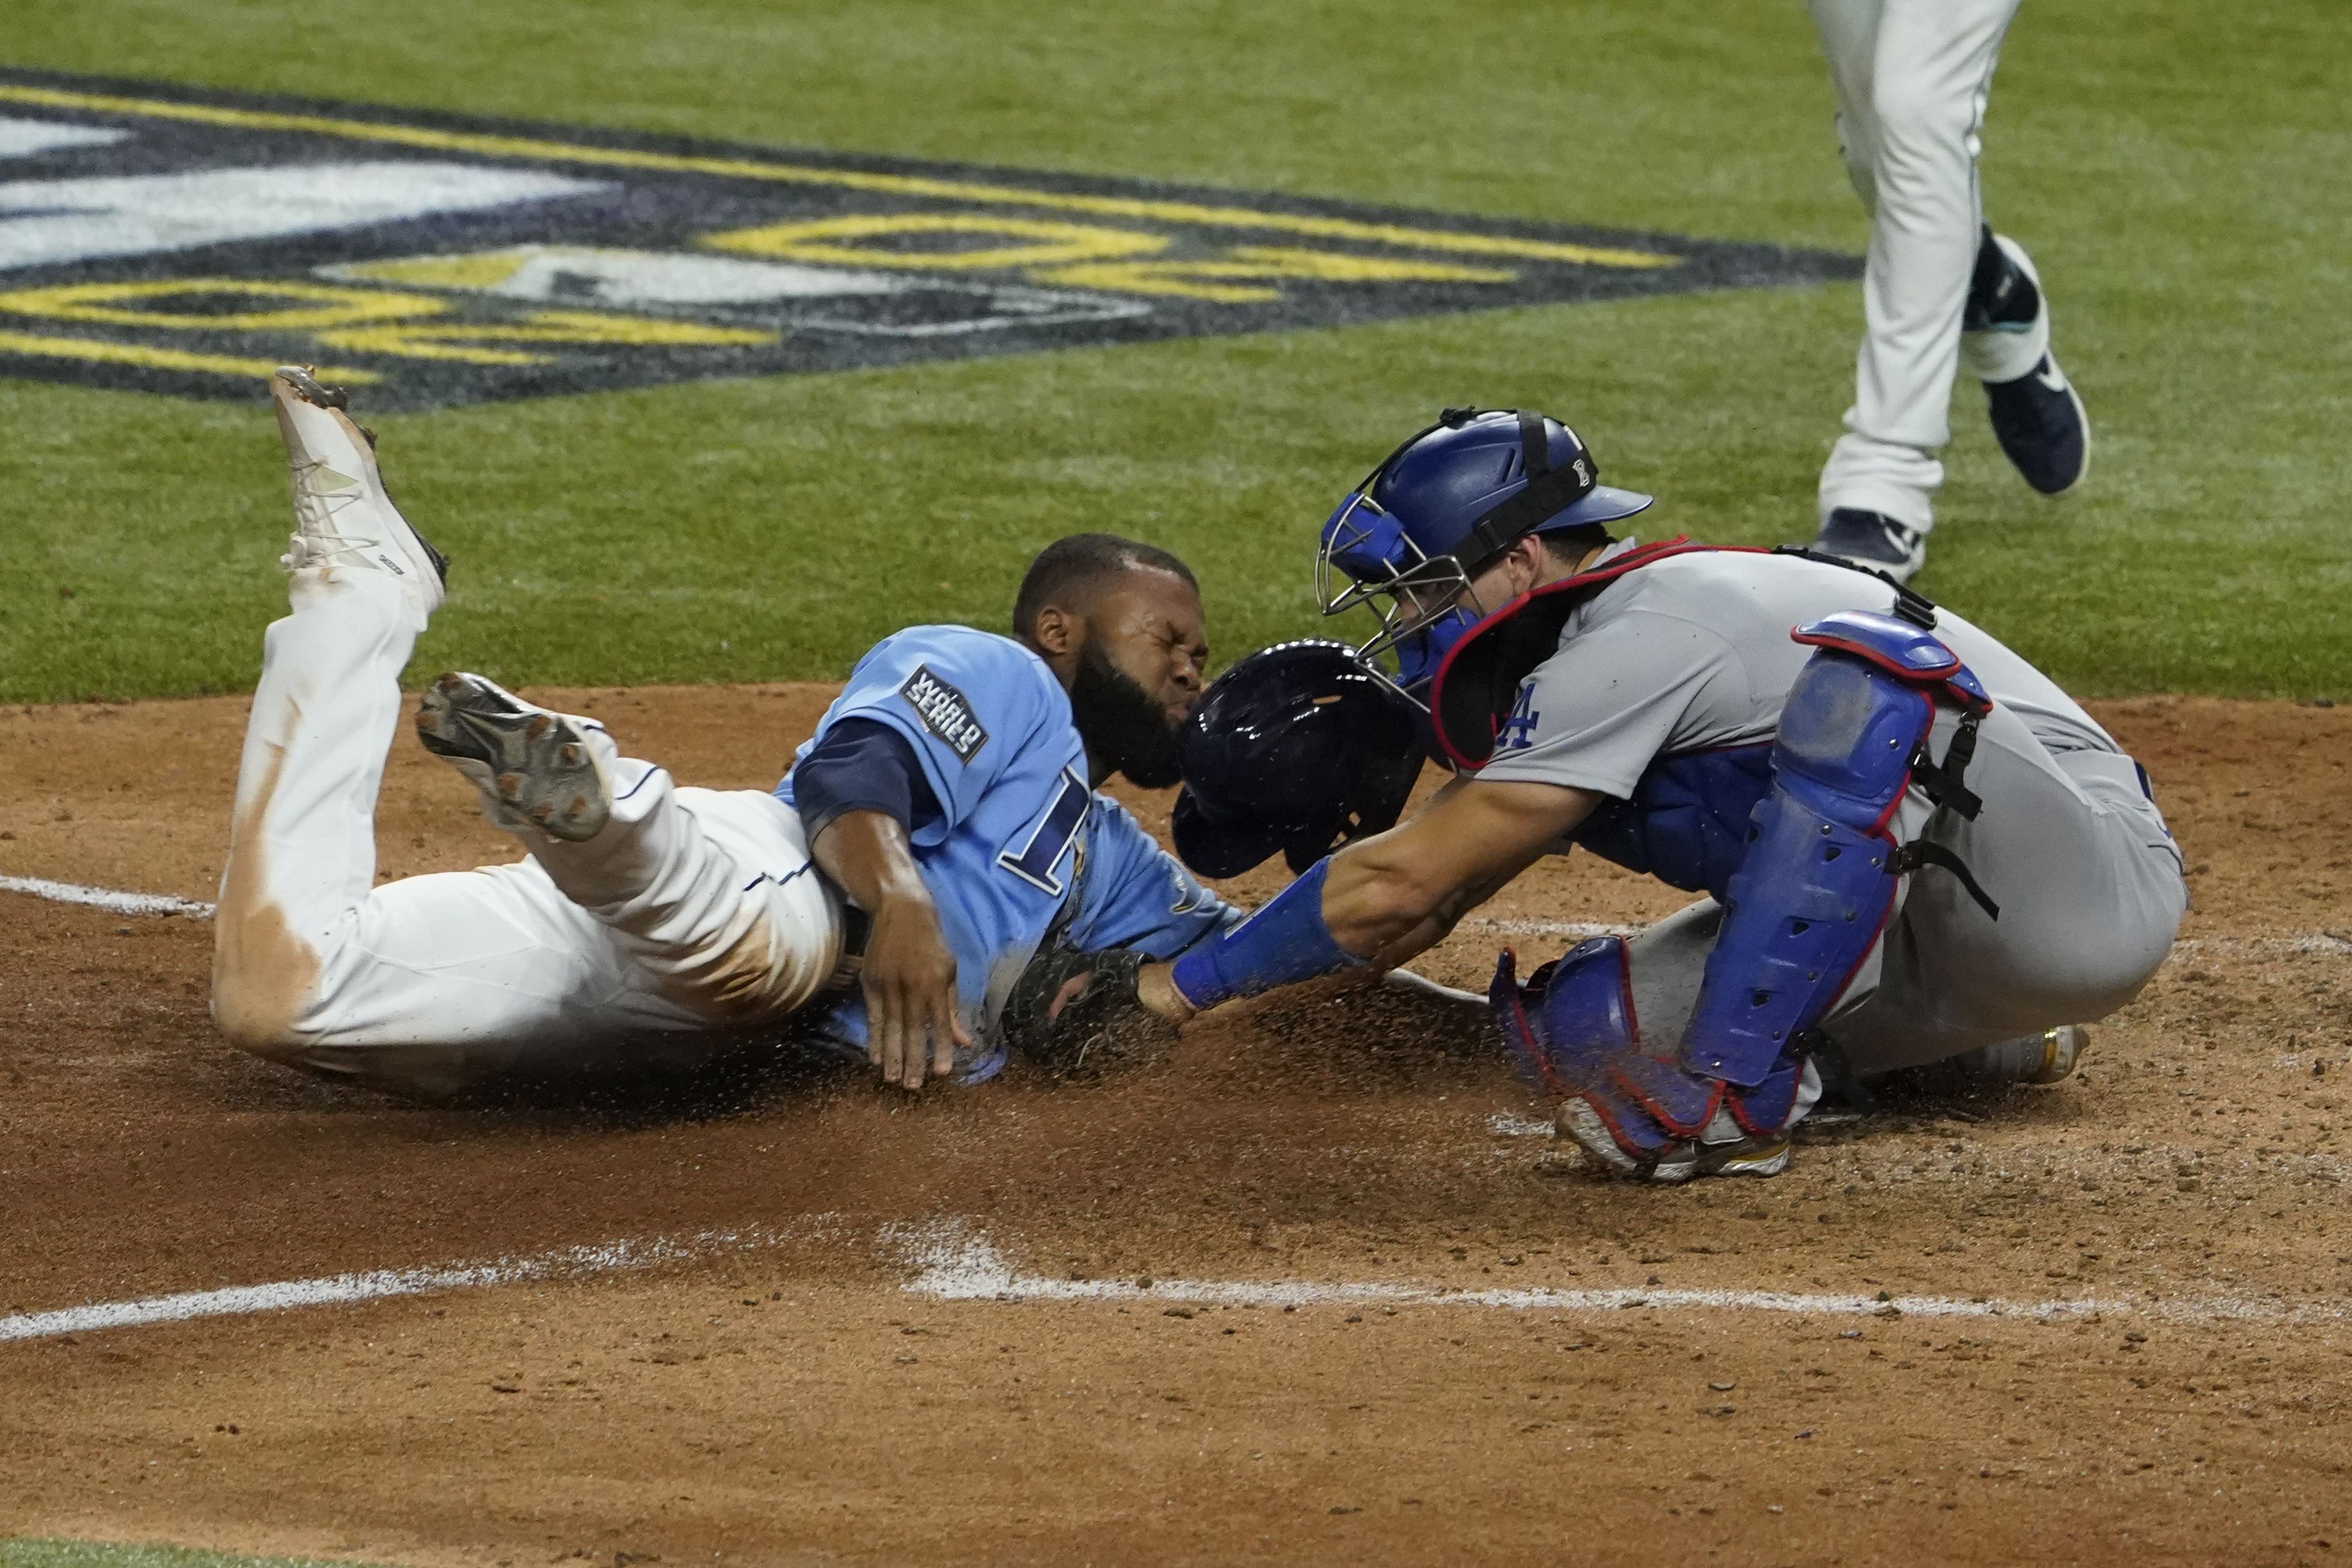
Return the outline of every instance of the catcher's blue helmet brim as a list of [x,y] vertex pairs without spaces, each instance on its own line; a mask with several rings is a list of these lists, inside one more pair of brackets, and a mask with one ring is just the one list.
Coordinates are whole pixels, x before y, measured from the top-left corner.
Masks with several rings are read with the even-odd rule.
[[1595,485],[1588,494],[1568,508],[1553,515],[1531,531],[1539,532],[1556,529],[1608,523],[1638,514],[1654,504],[1653,496],[1603,485]]

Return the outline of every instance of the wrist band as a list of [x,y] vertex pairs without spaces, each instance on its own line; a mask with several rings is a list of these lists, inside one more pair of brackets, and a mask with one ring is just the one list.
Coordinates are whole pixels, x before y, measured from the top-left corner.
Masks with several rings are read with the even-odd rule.
[[1364,963],[1337,944],[1322,917],[1322,895],[1328,858],[1314,866],[1240,925],[1181,955],[1174,964],[1171,976],[1180,994],[1196,1011]]

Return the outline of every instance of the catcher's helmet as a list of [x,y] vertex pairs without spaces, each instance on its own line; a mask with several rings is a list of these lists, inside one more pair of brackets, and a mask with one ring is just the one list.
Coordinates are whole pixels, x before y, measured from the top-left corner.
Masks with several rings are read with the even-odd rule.
[[1358,650],[1367,659],[1394,649],[1402,685],[1412,689],[1432,675],[1444,650],[1476,618],[1455,605],[1471,579],[1517,540],[1530,533],[1611,522],[1638,513],[1652,504],[1651,497],[1598,484],[1596,463],[1573,429],[1535,411],[1456,408],[1402,444],[1339,506],[1322,529],[1318,563],[1318,595],[1326,616],[1371,602],[1383,629]]
[[1183,784],[1171,822],[1178,855],[1196,872],[1214,879],[1240,875],[1281,849],[1293,870],[1301,873],[1344,841],[1388,828],[1400,815],[1423,761],[1423,714],[1415,705],[1343,643],[1308,639],[1278,645],[1242,658],[1212,684],[1179,735]]

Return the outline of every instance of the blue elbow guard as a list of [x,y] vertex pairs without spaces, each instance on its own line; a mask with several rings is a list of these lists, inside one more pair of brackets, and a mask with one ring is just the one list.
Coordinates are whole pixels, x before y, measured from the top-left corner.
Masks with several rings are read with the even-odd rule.
[[1306,980],[1364,963],[1338,945],[1324,921],[1321,909],[1323,886],[1329,863],[1328,858],[1309,869],[1240,925],[1185,953],[1175,962],[1171,976],[1180,994],[1197,1010],[1286,984]]

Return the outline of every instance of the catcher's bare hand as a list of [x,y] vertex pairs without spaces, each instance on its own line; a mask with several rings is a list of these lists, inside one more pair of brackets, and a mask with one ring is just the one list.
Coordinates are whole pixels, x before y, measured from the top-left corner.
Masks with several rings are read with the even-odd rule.
[[1142,964],[1137,973],[1137,1000],[1145,1009],[1171,1025],[1181,1025],[1194,1016],[1197,1011],[1176,985],[1172,978],[1173,962],[1154,962]]

